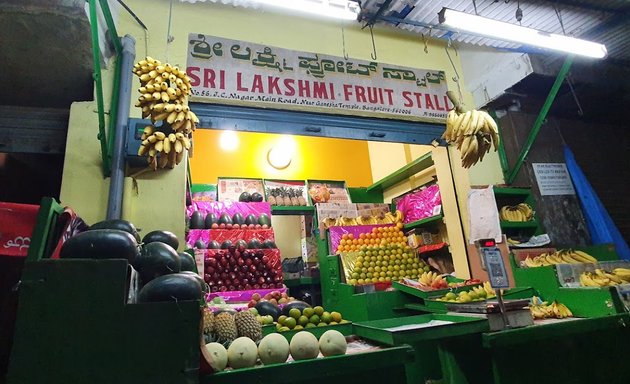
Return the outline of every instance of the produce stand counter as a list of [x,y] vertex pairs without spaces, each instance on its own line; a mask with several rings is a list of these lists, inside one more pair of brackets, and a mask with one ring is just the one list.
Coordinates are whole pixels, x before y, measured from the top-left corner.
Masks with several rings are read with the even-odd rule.
[[201,379],[200,384],[222,384],[245,383],[260,384],[264,383],[283,384],[313,384],[330,383],[359,384],[373,383],[380,384],[388,382],[393,383],[405,383],[405,363],[413,360],[413,350],[407,346],[378,349],[362,352],[351,352],[351,344],[350,342],[348,354],[340,356],[324,357],[314,359],[235,370],[229,370],[205,376]]

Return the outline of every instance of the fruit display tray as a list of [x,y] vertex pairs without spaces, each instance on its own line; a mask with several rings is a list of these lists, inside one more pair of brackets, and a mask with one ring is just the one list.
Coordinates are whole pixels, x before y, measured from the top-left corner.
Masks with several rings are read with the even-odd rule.
[[[311,333],[319,339],[323,333],[329,330],[337,330],[345,336],[349,336],[353,334],[353,327],[351,322],[347,322],[349,323],[330,325],[307,328],[302,329],[302,331],[306,331]],[[263,326],[263,336],[267,336],[265,335],[276,332],[283,335],[289,342],[295,334],[301,330],[292,330],[283,332],[277,332],[276,328],[274,324],[274,326]]]
[[413,316],[354,323],[354,335],[389,345],[396,345],[420,342],[484,332],[489,331],[489,325],[487,319],[483,318],[460,315],[434,314],[427,314]]
[[[525,299],[530,298],[535,295],[535,291],[530,287],[517,287],[505,291],[503,295],[504,299],[508,300]],[[448,311],[447,305],[460,305],[456,303],[444,301],[432,300],[440,296],[433,296],[428,299],[425,299],[424,304],[426,310],[434,310],[438,312],[443,312]],[[485,302],[483,301],[479,301],[474,303],[480,304]],[[470,303],[464,303],[461,305],[466,305]]]
[[[481,286],[481,283],[457,287],[435,290],[425,291],[408,286],[399,282],[393,282],[392,287],[397,289],[405,293],[424,299],[431,297],[439,297],[444,295],[449,292],[453,292],[456,293],[462,291],[468,291],[477,286]],[[447,276],[446,281],[450,283],[452,282],[455,283],[464,282],[465,280]]]

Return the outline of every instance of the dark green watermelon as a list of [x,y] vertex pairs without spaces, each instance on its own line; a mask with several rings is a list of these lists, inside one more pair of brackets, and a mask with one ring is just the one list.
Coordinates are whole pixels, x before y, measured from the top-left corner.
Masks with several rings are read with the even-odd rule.
[[112,229],[121,230],[130,233],[136,240],[139,243],[141,239],[135,226],[130,222],[126,220],[116,219],[106,220],[98,222],[90,226],[89,230],[106,229]]
[[308,303],[301,301],[294,301],[284,305],[282,310],[282,314],[286,316],[289,316],[289,312],[292,308],[296,308],[300,310],[301,312],[306,308],[311,308],[311,307]]
[[218,218],[216,214],[212,213],[208,213],[205,218],[204,223],[205,230],[206,229],[211,229],[213,223],[218,223]]
[[250,194],[247,192],[242,192],[239,197],[239,202],[248,202],[252,201],[251,198]]
[[254,202],[261,202],[263,201],[263,197],[260,193],[256,192],[255,192],[251,194],[251,201]]
[[208,243],[208,249],[219,249],[221,248],[221,244],[216,241],[217,240],[213,240]]
[[158,276],[146,284],[139,292],[138,299],[138,303],[155,302],[174,302],[190,300],[200,301],[203,297],[203,289],[199,281],[193,276],[186,274],[179,273],[169,274],[170,275]]
[[246,241],[241,239],[235,243],[235,245],[237,248],[237,249],[241,247],[246,248],[248,247],[248,245]]
[[245,223],[245,219],[243,217],[240,213],[235,213],[232,218],[232,220],[233,224],[237,224],[241,225]]
[[191,276],[196,279],[201,286],[204,293],[207,294],[209,293],[210,289],[208,285],[204,280],[198,273],[190,271],[183,271],[179,273],[190,276]]
[[218,224],[233,224],[232,219],[227,213],[222,213],[218,221]]
[[255,306],[256,310],[257,310],[259,315],[264,316],[271,315],[274,321],[278,321],[277,320],[281,313],[279,307],[267,301],[259,301]]
[[201,249],[205,249],[208,247],[204,243],[202,239],[199,239],[195,242],[194,247],[194,248]]
[[247,248],[250,249],[261,249],[262,247],[262,245],[258,239],[251,239],[248,243]]
[[203,229],[204,227],[204,218],[202,217],[202,213],[198,211],[194,211],[191,216],[189,222],[189,228],[192,229]]
[[197,267],[195,259],[193,256],[186,252],[179,252],[180,260],[180,271],[190,271],[194,273],[198,272],[197,271]]
[[177,250],[179,247],[179,241],[175,234],[171,232],[167,231],[153,231],[148,233],[143,237],[142,242],[145,244],[156,242],[161,242],[170,245],[173,249]]
[[258,224],[262,225],[266,225],[269,227],[271,227],[271,220],[269,216],[267,214],[263,213],[258,217]]
[[245,220],[245,224],[248,225],[254,225],[258,223],[258,221],[255,215],[253,214],[249,214]]
[[267,249],[273,249],[277,248],[277,247],[274,241],[270,240],[265,240],[262,244],[262,248]]
[[232,241],[230,240],[225,240],[221,245],[221,249],[226,249],[230,247],[231,245],[232,247]]
[[141,280],[145,284],[159,276],[180,272],[181,268],[181,260],[179,254],[170,246],[164,243],[158,242],[153,242],[143,246],[141,254],[137,261],[136,266],[139,272]]
[[130,264],[134,264],[140,256],[140,250],[135,238],[129,233],[125,231],[116,229],[96,229],[77,234],[65,241],[60,251],[60,258],[78,258],[101,259],[126,259]]

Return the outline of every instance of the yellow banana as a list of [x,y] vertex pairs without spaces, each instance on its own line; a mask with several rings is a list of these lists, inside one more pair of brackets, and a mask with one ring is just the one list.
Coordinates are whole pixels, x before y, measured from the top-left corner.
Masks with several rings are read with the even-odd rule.
[[573,254],[577,255],[581,258],[586,260],[588,260],[584,262],[591,263],[596,263],[599,261],[598,260],[589,254],[585,252],[577,250],[573,250]]
[[160,168],[165,168],[168,163],[168,156],[164,153],[162,153],[158,158],[157,162],[157,166]]

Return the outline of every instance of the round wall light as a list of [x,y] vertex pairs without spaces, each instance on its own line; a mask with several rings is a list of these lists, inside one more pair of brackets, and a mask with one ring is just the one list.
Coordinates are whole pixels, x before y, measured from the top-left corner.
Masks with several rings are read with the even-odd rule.
[[222,132],[219,141],[220,147],[225,151],[234,151],[238,146],[238,141],[239,143],[238,137],[235,131],[231,130],[226,130]]
[[267,159],[269,164],[276,169],[280,169],[279,170],[287,168],[291,163],[295,150],[295,140],[290,136],[282,136],[278,141],[267,153]]

